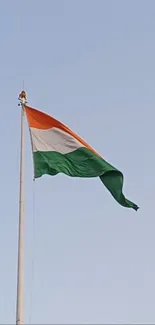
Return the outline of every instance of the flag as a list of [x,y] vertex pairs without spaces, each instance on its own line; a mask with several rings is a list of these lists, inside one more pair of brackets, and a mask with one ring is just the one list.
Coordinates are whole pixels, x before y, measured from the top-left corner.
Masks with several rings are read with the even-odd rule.
[[133,210],[138,210],[138,206],[125,198],[122,191],[123,185],[123,174],[111,165],[104,159],[90,146],[82,139],[61,122],[46,114],[31,107],[25,106],[26,114],[30,131],[34,163],[34,177],[38,178],[46,174],[53,176],[62,173],[72,177],[79,177],[84,178],[99,177],[102,182],[118,203],[125,207],[135,209]]

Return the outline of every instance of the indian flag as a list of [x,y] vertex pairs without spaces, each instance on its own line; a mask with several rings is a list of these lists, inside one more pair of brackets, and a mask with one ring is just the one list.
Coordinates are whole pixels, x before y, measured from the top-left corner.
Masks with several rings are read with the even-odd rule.
[[31,136],[32,147],[34,163],[34,175],[36,179],[46,174],[53,176],[62,173],[72,177],[79,177],[84,178],[99,177],[102,182],[118,203],[125,207],[132,208],[138,211],[138,206],[132,202],[126,199],[122,192],[123,184],[123,174],[118,170],[112,166],[105,160],[90,146],[82,139],[61,122],[42,112],[25,105],[25,109]]

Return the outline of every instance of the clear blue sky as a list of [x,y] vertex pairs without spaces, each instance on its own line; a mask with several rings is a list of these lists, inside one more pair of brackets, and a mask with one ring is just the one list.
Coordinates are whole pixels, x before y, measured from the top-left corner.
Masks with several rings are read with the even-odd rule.
[[[29,135],[26,124],[25,191],[25,322],[29,322],[30,313],[32,323],[145,323],[155,323],[155,191],[154,181],[155,149],[154,145],[155,133],[155,1],[132,0],[128,1],[79,0],[29,1],[0,1],[0,33],[1,47],[0,51],[1,123],[0,135],[1,149],[1,185],[1,237],[0,253],[1,257],[0,280],[0,324],[15,323],[18,213],[20,127],[20,110],[17,99],[24,79],[30,105],[51,114],[66,124],[86,140],[110,162],[124,173],[125,181],[124,190],[125,196],[141,206],[138,212],[121,207],[109,194],[99,179],[74,179],[61,175],[54,177],[44,177],[35,181],[35,267],[34,278],[32,282],[33,228],[33,169]],[[30,299],[31,289],[33,294],[33,303],[30,309]]]

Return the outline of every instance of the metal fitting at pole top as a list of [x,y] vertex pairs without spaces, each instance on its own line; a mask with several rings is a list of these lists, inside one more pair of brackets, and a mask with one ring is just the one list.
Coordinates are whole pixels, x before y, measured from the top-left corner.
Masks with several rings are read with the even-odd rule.
[[27,98],[26,93],[23,89],[19,95],[18,100],[19,98],[20,104],[18,105],[25,105],[27,102]]

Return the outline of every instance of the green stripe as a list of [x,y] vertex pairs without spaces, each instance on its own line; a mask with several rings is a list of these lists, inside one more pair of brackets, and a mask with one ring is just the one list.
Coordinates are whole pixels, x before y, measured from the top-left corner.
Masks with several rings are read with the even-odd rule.
[[63,173],[69,176],[74,177],[90,178],[91,177],[99,177],[103,183],[118,203],[125,207],[132,208],[138,211],[138,206],[125,198],[122,192],[123,184],[123,174],[104,160],[96,155],[92,152],[86,148],[80,148],[75,151],[64,155],[57,152],[33,152],[34,160],[35,178],[41,177],[42,175],[46,174],[54,176],[59,173]]

